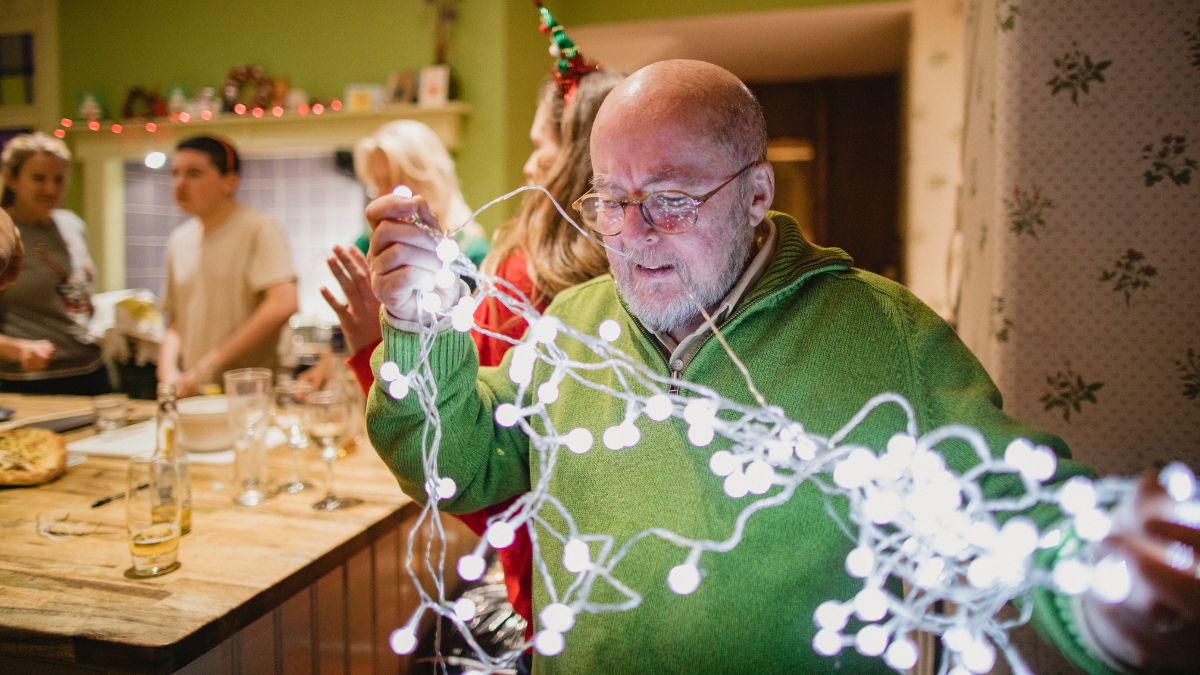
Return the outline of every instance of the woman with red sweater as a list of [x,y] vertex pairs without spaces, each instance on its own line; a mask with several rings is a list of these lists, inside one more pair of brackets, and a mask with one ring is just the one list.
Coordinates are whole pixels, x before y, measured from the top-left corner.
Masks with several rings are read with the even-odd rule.
[[[508,281],[542,311],[561,290],[609,271],[604,250],[563,219],[543,192],[529,191],[519,216],[497,229],[494,248],[484,261],[482,271]],[[559,78],[546,80],[539,93],[539,102],[530,134],[534,148],[523,170],[530,183],[544,186],[559,204],[568,206],[589,190],[592,175],[589,145],[593,119],[606,95],[624,78],[620,73],[592,67],[571,83]],[[379,303],[370,290],[370,273],[364,256],[357,248],[335,248],[329,264],[348,301],[342,306],[326,291],[326,298],[338,314],[353,355],[347,362],[367,392],[375,380],[370,365],[371,354],[380,341]],[[521,528],[513,545],[499,551],[510,604],[527,621],[526,638],[532,636],[532,547],[527,531]],[[479,305],[474,316],[476,325],[514,339],[522,337],[528,324],[492,298]],[[482,366],[497,366],[513,343],[472,331]],[[476,513],[459,516],[476,534],[482,534],[491,515],[502,512],[512,503],[511,499]]]

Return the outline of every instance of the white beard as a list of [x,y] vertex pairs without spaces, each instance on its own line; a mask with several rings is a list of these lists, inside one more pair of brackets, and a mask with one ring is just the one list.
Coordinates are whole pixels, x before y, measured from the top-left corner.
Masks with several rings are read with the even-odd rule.
[[696,304],[682,289],[662,305],[662,300],[650,301],[655,292],[651,284],[632,280],[631,269],[635,263],[652,266],[674,265],[686,288],[690,289],[696,300],[707,311],[715,307],[725,298],[744,272],[753,242],[753,234],[740,229],[726,242],[728,254],[720,271],[710,283],[696,282],[680,260],[648,260],[646,256],[629,254],[625,258],[609,251],[610,263],[618,291],[632,314],[647,327],[660,332],[672,332],[689,326],[701,316]]

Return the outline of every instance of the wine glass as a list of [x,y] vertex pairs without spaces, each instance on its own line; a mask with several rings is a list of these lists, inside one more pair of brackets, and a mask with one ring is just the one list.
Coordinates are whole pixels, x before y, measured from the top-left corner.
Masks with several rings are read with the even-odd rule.
[[291,452],[293,471],[288,481],[277,488],[279,493],[294,493],[313,489],[313,485],[302,480],[299,475],[300,471],[299,452],[308,446],[308,440],[305,432],[306,404],[307,398],[313,393],[313,386],[308,383],[294,380],[278,384],[275,389],[275,405],[273,411],[273,424],[287,435],[289,448]]
[[264,368],[244,368],[224,372],[224,379],[230,425],[235,438],[236,476],[235,482],[239,491],[232,500],[237,504],[251,506],[261,503],[269,497],[267,451],[265,440],[271,406],[272,372]]
[[340,392],[332,391],[319,391],[308,397],[308,433],[321,447],[321,454],[326,466],[326,496],[311,507],[317,510],[331,511],[345,509],[363,503],[361,499],[335,496],[333,466],[338,454],[338,446],[350,432],[351,412],[348,399]]

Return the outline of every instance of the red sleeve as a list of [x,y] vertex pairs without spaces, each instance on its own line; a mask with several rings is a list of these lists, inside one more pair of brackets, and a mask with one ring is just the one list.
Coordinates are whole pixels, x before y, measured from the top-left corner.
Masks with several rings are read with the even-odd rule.
[[[474,317],[476,325],[518,340],[527,330],[527,323],[494,298],[488,298],[483,301],[476,310]],[[527,253],[522,250],[517,250],[504,259],[498,267],[496,276],[510,283],[528,298],[532,296],[534,291],[532,282],[527,271]],[[472,331],[471,335],[476,344],[479,353],[481,366],[494,366],[499,365],[507,351],[513,346],[510,342]],[[545,308],[544,303],[538,306],[539,311]]]
[[374,375],[370,363],[373,352],[381,341],[377,341],[360,350],[350,357],[346,359],[345,363],[351,369],[359,383],[365,394],[369,395],[370,389],[374,383]]

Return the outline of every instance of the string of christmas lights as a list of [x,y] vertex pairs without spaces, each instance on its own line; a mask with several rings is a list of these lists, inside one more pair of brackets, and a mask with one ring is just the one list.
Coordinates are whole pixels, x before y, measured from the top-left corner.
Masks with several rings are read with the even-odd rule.
[[[957,424],[920,434],[912,406],[901,395],[885,393],[875,397],[839,431],[827,438],[814,434],[757,395],[760,406],[739,405],[706,386],[673,380],[652,371],[612,346],[622,330],[614,319],[601,322],[597,335],[584,334],[553,316],[543,316],[508,282],[483,274],[460,252],[452,234],[428,230],[443,265],[419,299],[419,359],[407,373],[391,361],[382,363],[378,377],[394,399],[414,396],[427,417],[420,441],[428,501],[419,519],[444,536],[438,502],[458,493],[453,477],[439,475],[437,462],[442,432],[430,356],[440,320],[448,318],[454,331],[476,330],[514,344],[508,375],[517,386],[516,401],[525,401],[538,361],[552,368],[551,378],[537,387],[536,401],[525,407],[503,402],[494,410],[496,424],[522,429],[540,465],[539,480],[503,513],[494,516],[475,550],[456,561],[458,575],[469,582],[484,575],[486,550],[510,547],[519,528],[527,528],[533,545],[533,562],[551,601],[539,612],[540,630],[521,648],[493,656],[482,649],[466,627],[477,611],[472,600],[445,598],[445,545],[434,551],[431,536],[420,553],[425,570],[436,580],[434,595],[422,588],[412,568],[417,527],[409,538],[406,563],[422,601],[410,620],[391,634],[391,647],[400,654],[415,651],[419,619],[429,611],[453,623],[476,655],[470,675],[511,669],[528,646],[549,657],[562,652],[568,634],[582,614],[635,610],[642,596],[619,580],[613,569],[643,538],[658,537],[687,552],[663,580],[673,592],[686,596],[700,587],[702,556],[729,552],[741,542],[747,521],[759,511],[787,504],[801,484],[810,480],[827,495],[847,499],[849,521],[841,526],[857,544],[844,561],[847,574],[863,580],[863,589],[849,601],[830,600],[820,605],[812,617],[818,630],[811,648],[829,657],[850,646],[901,671],[915,666],[921,653],[909,634],[916,629],[940,636],[946,648],[939,673],[955,675],[990,672],[1000,649],[1017,674],[1031,672],[1007,639],[1007,630],[1031,618],[1031,590],[1042,586],[1073,597],[1089,591],[1107,603],[1126,599],[1132,582],[1124,559],[1114,555],[1100,557],[1094,545],[1109,533],[1112,508],[1135,488],[1131,479],[1074,477],[1059,486],[1047,485],[1058,465],[1053,451],[1018,438],[997,458],[979,431]],[[642,433],[636,424],[643,416],[655,424],[676,416],[688,425],[688,442],[703,449],[719,435],[731,441],[730,449],[713,452],[708,465],[731,500],[779,491],[746,504],[725,541],[695,540],[658,527],[643,531],[620,545],[606,533],[580,532],[570,513],[548,490],[560,452],[587,453],[599,443],[611,450],[637,447]],[[566,378],[625,403],[625,418],[596,439],[587,428],[556,429],[547,411]],[[879,450],[843,442],[876,408],[886,405],[900,406],[908,420]],[[1181,523],[1200,524],[1195,477],[1186,465],[1173,462],[1160,475]],[[474,325],[473,312],[485,298],[495,298],[531,326],[523,339],[513,340]],[[949,470],[936,446],[953,438],[967,442],[980,462],[962,475]],[[986,498],[979,480],[989,474],[1016,474],[1025,488],[1020,498]],[[435,290],[456,288],[459,276],[474,278],[478,291],[445,310]],[[1044,531],[1022,513],[1041,503],[1055,505],[1065,517]],[[576,340],[601,359],[597,362],[572,362],[557,341]],[[620,603],[593,602],[590,592],[601,579],[626,598]],[[545,560],[538,545],[539,536],[553,536],[563,544],[563,560]],[[1190,569],[1196,558],[1191,548],[1179,543],[1167,557],[1179,569]],[[612,368],[621,389],[595,384],[580,373]],[[575,577],[565,588],[555,587],[548,566],[559,565]],[[1015,599],[1023,599],[1018,619],[1003,622],[997,613]],[[1034,564],[1038,550],[1059,548],[1052,567]],[[559,514],[567,529],[556,529],[541,514],[544,508]],[[902,579],[907,590],[897,597],[886,588],[888,578]],[[542,188],[530,185],[496,199],[472,215],[525,190]],[[856,633],[845,632],[851,616],[862,622]],[[942,602],[954,603],[954,615],[939,612]],[[729,351],[756,393],[745,366]],[[562,217],[583,231],[555,202]],[[396,194],[412,196],[403,185]],[[530,422],[539,419],[543,433]]]

